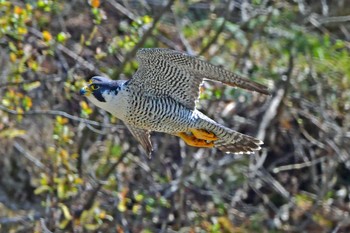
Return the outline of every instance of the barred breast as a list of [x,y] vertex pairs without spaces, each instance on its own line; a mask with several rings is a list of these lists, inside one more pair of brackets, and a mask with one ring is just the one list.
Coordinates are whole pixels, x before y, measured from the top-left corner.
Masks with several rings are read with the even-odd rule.
[[129,105],[127,115],[124,121],[136,127],[153,131],[157,131],[162,132],[173,134],[179,132],[186,132],[192,127],[196,124],[196,120],[198,119],[197,115],[193,113],[193,111],[188,109],[170,97],[156,97],[139,94],[139,95],[134,94],[129,100],[128,107]]

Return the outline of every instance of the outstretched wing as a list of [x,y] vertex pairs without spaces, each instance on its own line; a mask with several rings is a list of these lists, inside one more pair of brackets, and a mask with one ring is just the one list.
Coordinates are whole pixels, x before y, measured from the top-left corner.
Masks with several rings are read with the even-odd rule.
[[[130,81],[128,86],[138,87],[138,90],[146,93],[152,96],[167,97],[171,97],[185,106],[190,109],[194,109],[196,100],[198,99],[199,93],[199,88],[203,80],[203,77],[193,75],[188,68],[179,65],[176,58],[172,54],[173,52],[176,57],[176,54],[182,54],[175,51],[164,49],[140,49],[137,53],[136,57],[139,63],[139,67]],[[186,63],[187,57],[186,55],[182,55],[181,59],[182,63]]]
[[139,87],[139,91],[143,90],[151,95],[160,96],[170,96],[190,109],[194,109],[199,93],[199,88],[204,78],[207,79],[221,82],[231,86],[235,86],[249,90],[259,92],[265,94],[269,94],[268,88],[265,86],[245,78],[239,76],[233,73],[192,56],[186,54],[181,52],[168,49],[156,48],[150,49],[140,49],[137,53],[136,57],[139,63],[139,68],[130,82],[129,85],[133,85]]

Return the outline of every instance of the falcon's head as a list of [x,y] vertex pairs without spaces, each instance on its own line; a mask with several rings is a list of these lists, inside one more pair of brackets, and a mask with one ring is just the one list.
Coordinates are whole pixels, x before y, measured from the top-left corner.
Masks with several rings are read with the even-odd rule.
[[85,86],[80,90],[80,94],[87,97],[88,99],[96,105],[106,110],[108,110],[109,102],[114,99],[117,95],[122,86],[126,81],[124,80],[119,80],[117,81],[109,79],[104,77],[99,76],[95,76],[90,79],[89,84]]

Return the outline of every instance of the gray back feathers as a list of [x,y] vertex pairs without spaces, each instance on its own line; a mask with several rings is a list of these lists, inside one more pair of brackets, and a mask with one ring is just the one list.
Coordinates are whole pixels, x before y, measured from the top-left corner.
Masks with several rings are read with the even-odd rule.
[[235,86],[265,94],[269,94],[267,87],[247,79],[221,68],[184,53],[168,49],[155,48],[151,49],[140,49],[136,56],[139,63],[139,68],[129,84],[129,86],[148,93],[152,96],[157,96],[162,97],[169,96],[190,109],[194,109],[199,95],[199,88],[204,78],[207,79],[224,83],[231,86]]

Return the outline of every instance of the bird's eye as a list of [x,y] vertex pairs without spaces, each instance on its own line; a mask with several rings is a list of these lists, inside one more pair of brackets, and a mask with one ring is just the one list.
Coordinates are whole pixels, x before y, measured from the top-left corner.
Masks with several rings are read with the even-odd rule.
[[96,90],[100,88],[100,86],[95,84],[91,84],[90,87],[92,90]]

